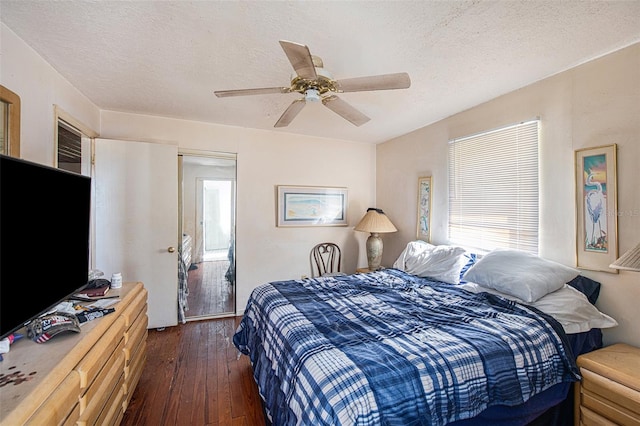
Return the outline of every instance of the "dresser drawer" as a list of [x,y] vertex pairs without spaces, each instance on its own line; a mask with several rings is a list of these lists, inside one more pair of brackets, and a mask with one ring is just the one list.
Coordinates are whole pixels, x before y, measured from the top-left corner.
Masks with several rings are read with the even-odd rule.
[[583,407],[600,414],[600,417],[605,418],[614,422],[619,425],[629,425],[640,426],[640,417],[636,414],[617,405],[599,395],[590,393],[589,391],[585,391],[582,396],[582,405]]
[[640,418],[640,392],[601,376],[583,368],[581,371],[583,377],[582,384],[583,391],[586,395],[590,394],[599,400],[605,400],[606,404],[618,411],[624,412],[628,412],[632,415],[635,414],[636,418]]
[[79,419],[80,413],[80,409],[79,404],[77,404],[69,415],[64,422],[59,425],[64,426],[77,426],[77,420]]
[[115,420],[123,414],[124,398],[123,376],[121,376],[118,384],[117,384],[115,389],[96,422],[97,425],[112,425],[117,424]]
[[124,343],[122,339],[109,358],[104,364],[104,368],[100,371],[93,384],[81,395],[80,402],[80,410],[81,414],[93,400],[99,397],[98,392],[100,392],[101,384],[108,380],[108,378],[112,376],[114,370],[122,372],[124,370],[125,358],[123,349],[124,347]]
[[147,328],[148,322],[148,318],[146,312],[142,312],[136,320],[136,321],[125,333],[125,337],[126,349],[128,353],[135,351],[135,347],[139,346],[141,340],[146,339]]
[[131,325],[143,310],[146,312],[147,296],[147,290],[143,288],[139,293],[138,293],[130,304],[126,308],[121,314],[125,321],[125,327],[127,328],[131,326]]
[[55,390],[44,402],[40,407],[29,419],[26,424],[36,426],[54,424],[59,424],[70,416],[74,409],[77,409],[79,402],[78,396],[80,392],[80,379],[79,374],[75,371],[71,371],[67,377],[63,381]]
[[130,368],[129,377],[125,380],[124,387],[125,399],[123,402],[123,409],[126,410],[131,399],[142,374],[146,360],[146,352],[143,352],[140,358],[134,361],[135,363]]
[[131,360],[129,365],[125,366],[125,375],[126,383],[132,383],[133,378],[136,380],[133,384],[133,388],[137,382],[137,376],[139,376],[143,369],[146,358],[146,341],[143,341],[137,352],[133,356]]
[[[114,395],[121,394],[124,377],[124,353],[121,351],[120,356],[113,369],[109,370],[101,383],[94,383],[95,391],[92,386],[93,398],[86,400],[86,408],[81,413],[78,426],[94,424],[98,424],[97,419],[103,415],[103,410],[108,410],[112,407],[109,404],[113,401]],[[117,403],[121,406],[121,400]]]
[[124,332],[125,322],[123,318],[119,317],[111,326],[101,339],[96,343],[77,366],[76,369],[80,375],[82,389],[86,388],[93,382],[103,366],[106,359],[112,354],[114,349],[123,338]]
[[596,413],[584,407],[580,407],[580,425],[589,426],[619,426],[615,423],[610,421]]

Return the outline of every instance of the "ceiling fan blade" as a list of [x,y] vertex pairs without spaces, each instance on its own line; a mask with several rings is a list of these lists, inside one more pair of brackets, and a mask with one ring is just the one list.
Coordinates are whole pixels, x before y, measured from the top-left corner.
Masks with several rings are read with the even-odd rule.
[[279,119],[273,127],[285,127],[289,125],[292,121],[299,113],[305,105],[306,103],[304,99],[297,99],[292,102]]
[[268,88],[243,89],[233,90],[214,91],[214,94],[218,97],[231,97],[235,96],[258,95],[264,94],[283,93],[290,93],[291,89],[288,87],[272,87]]
[[280,40],[279,42],[298,76],[304,79],[315,80],[317,76],[312,57],[307,46],[302,44],[283,40]]
[[340,92],[349,92],[366,91],[381,90],[402,89],[409,88],[411,83],[409,75],[406,73],[396,73],[394,74],[390,74],[352,78],[349,79],[337,80],[337,86]]
[[352,123],[357,126],[361,126],[362,125],[371,119],[365,115],[346,102],[334,95],[325,98],[323,98],[322,102],[325,106]]

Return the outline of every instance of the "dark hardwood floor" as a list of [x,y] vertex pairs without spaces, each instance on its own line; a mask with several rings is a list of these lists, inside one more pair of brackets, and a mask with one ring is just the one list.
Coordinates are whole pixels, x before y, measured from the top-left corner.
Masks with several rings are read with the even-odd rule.
[[266,421],[248,357],[239,354],[231,340],[241,317],[190,322],[167,328],[163,331],[149,330],[147,344],[147,362],[122,422],[121,426],[204,425],[264,426]]
[[225,279],[225,274],[229,266],[230,261],[226,260],[205,261],[195,264],[188,272],[188,282],[189,294],[187,299],[188,309],[184,315],[188,318],[235,312],[235,296],[234,287]]

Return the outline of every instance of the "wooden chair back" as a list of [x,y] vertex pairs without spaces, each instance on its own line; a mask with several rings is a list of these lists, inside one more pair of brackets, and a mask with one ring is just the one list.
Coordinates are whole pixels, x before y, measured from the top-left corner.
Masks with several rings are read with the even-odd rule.
[[311,251],[310,256],[311,276],[316,277],[329,274],[341,273],[341,250],[337,244],[329,242],[326,242],[315,245]]

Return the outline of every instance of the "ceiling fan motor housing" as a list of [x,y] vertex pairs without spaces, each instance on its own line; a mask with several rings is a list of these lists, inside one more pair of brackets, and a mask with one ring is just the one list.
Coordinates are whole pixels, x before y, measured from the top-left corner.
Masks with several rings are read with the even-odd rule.
[[315,90],[319,95],[323,95],[328,92],[337,92],[336,81],[332,79],[331,74],[323,68],[316,67],[315,70],[317,75],[315,79],[309,79],[303,78],[297,75],[293,75],[291,79],[291,91],[300,93],[305,95],[305,99],[308,101],[316,101],[306,97],[309,90]]

